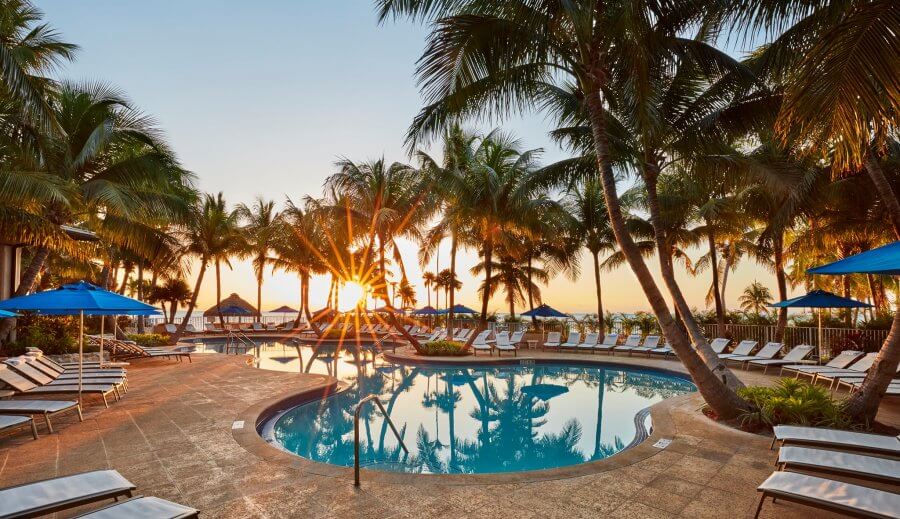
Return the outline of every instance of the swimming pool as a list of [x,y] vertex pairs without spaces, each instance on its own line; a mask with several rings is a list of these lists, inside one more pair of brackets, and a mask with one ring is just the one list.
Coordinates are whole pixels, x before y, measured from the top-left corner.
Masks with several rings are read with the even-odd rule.
[[609,365],[521,364],[510,365],[424,366],[388,363],[380,359],[372,363],[359,363],[343,379],[349,387],[331,396],[293,408],[271,419],[263,428],[265,438],[288,452],[319,462],[345,466],[353,466],[353,413],[356,403],[367,394],[378,394],[409,451],[405,454],[375,405],[366,407],[362,416],[360,438],[361,466],[371,469],[413,473],[464,474],[518,472],[562,467],[606,458],[642,441],[650,428],[648,407],[667,398],[696,390],[687,379],[661,372]]

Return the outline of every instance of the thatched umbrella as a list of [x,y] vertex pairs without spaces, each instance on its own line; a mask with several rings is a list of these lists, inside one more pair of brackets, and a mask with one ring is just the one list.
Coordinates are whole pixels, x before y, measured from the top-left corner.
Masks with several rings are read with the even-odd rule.
[[[225,317],[234,316],[256,315],[257,311],[255,307],[235,293],[232,293],[230,296],[222,300],[219,305],[213,305],[204,312],[203,316],[207,318],[212,317],[216,317],[221,314]],[[221,307],[221,312],[219,310]]]

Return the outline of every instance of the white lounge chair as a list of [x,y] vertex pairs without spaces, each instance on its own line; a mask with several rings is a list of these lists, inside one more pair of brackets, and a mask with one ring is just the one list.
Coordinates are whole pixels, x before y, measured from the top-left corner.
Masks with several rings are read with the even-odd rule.
[[758,517],[766,497],[803,504],[852,516],[886,518],[900,517],[900,495],[890,492],[833,480],[786,471],[778,471],[769,476],[756,490],[762,494],[754,517]]
[[629,352],[640,345],[642,334],[630,334],[626,339],[624,343],[613,348],[613,351],[620,352]]
[[510,338],[510,343],[515,346],[519,346],[522,342],[526,332],[524,330],[520,330],[513,333]]
[[745,365],[745,370],[752,366],[760,366],[764,367],[764,374],[770,366],[779,366],[793,364],[801,361],[810,355],[816,349],[810,345],[797,345],[780,359],[757,359],[748,361]]
[[642,345],[631,350],[628,354],[637,353],[645,353],[649,356],[651,352],[658,348],[661,337],[657,335],[648,335],[644,340]]
[[580,332],[574,331],[569,333],[566,342],[560,344],[559,347],[561,349],[567,349],[565,348],[574,349],[580,344],[581,335]]
[[549,332],[543,345],[542,349],[548,348],[553,349],[559,349],[561,342],[561,332]]
[[[195,334],[200,333],[193,324],[188,323],[185,327],[185,333],[190,334]],[[169,333],[173,333],[175,332],[171,332]]]
[[839,474],[865,479],[871,479],[891,483],[900,483],[900,460],[871,456],[855,453],[796,446],[783,446],[779,451],[776,463],[780,470],[799,469],[803,471],[809,471]]
[[48,432],[53,433],[53,427],[50,418],[58,414],[64,413],[72,411],[76,411],[80,422],[84,420],[81,412],[81,408],[77,401],[37,400],[0,400],[0,413],[10,415],[43,416]]
[[30,416],[6,415],[0,414],[0,432],[6,431],[21,427],[28,426],[31,430],[33,439],[38,440],[38,431],[35,423]]
[[38,517],[96,502],[125,496],[130,497],[136,487],[115,470],[99,470],[34,482],[16,486],[0,489],[0,517]]
[[583,342],[577,345],[576,349],[579,350],[591,351],[592,352],[597,345],[599,341],[599,332],[589,332],[586,336]]
[[795,378],[799,378],[800,375],[807,375],[814,379],[816,373],[820,371],[832,371],[836,369],[844,369],[864,355],[863,351],[845,350],[824,365],[796,364],[782,366],[780,374],[783,375],[785,370],[795,373]]
[[617,345],[619,334],[615,333],[605,334],[604,340],[593,349],[598,350],[603,350],[608,351],[612,354],[612,349]]
[[487,338],[490,334],[492,330],[484,330],[478,334],[472,342],[473,354],[477,356],[477,351],[486,351],[490,354],[492,354],[493,348],[491,344],[487,342]]
[[499,334],[497,334],[497,338],[495,346],[499,357],[503,352],[512,352],[516,357],[518,348],[511,342],[508,332],[502,332]]
[[734,357],[743,357],[750,356],[752,352],[758,344],[757,341],[749,340],[744,340],[737,345],[731,353],[718,353],[718,357],[722,359],[726,359]]
[[813,383],[821,379],[830,381],[830,386],[834,386],[836,380],[843,378],[847,378],[864,377],[873,364],[877,356],[877,352],[872,352],[866,354],[860,359],[845,369],[834,369],[826,371],[822,371],[816,372],[813,378]]
[[890,455],[895,457],[900,456],[900,436],[892,436],[824,428],[798,426],[778,425],[773,428],[774,436],[772,447],[777,444],[784,445],[805,445]]
[[213,324],[205,324],[204,327],[205,331],[209,333],[225,333],[225,330]]
[[730,356],[723,359],[727,362],[738,362],[743,364],[752,360],[772,360],[780,352],[783,347],[783,343],[773,342],[768,342],[755,354],[751,355],[735,356]]
[[473,333],[474,329],[470,328],[464,328],[457,331],[456,335],[454,336],[454,340],[459,341],[467,341],[470,335]]

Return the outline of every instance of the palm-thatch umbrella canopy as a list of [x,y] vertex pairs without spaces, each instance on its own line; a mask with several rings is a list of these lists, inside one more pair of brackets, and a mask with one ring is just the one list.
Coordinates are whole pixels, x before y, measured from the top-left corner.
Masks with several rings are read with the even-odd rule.
[[204,311],[204,317],[217,317],[219,314],[219,308],[221,308],[221,314],[226,317],[231,316],[257,315],[257,311],[255,307],[235,293],[233,293],[228,297],[223,299],[218,307],[214,305]]

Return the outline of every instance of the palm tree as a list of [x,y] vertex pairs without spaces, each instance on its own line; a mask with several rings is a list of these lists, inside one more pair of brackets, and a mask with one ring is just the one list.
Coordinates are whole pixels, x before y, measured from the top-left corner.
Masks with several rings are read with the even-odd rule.
[[739,299],[740,307],[746,312],[751,312],[762,315],[768,315],[768,307],[772,302],[772,296],[771,292],[768,288],[757,281],[755,281],[745,288]]
[[280,229],[279,214],[275,209],[274,201],[267,201],[261,198],[257,198],[252,207],[242,203],[237,206],[236,210],[238,218],[246,222],[241,231],[246,245],[246,253],[252,257],[252,263],[257,282],[257,317],[261,322],[262,300],[262,289],[265,267],[272,262],[270,254]]
[[[584,246],[590,253],[592,258],[597,302],[597,316],[604,316],[602,298],[602,291],[600,273],[600,255],[615,250],[616,244],[615,237],[609,223],[601,186],[594,180],[588,180],[583,186],[569,190],[567,195],[566,206],[572,216],[573,234],[580,239]],[[599,322],[599,333],[605,333],[602,318]]]
[[454,292],[460,290],[462,286],[462,283],[450,269],[443,269],[438,274],[435,282],[435,286],[443,290],[445,294],[445,301],[447,309],[451,308],[449,296],[450,292]]
[[[217,277],[217,307],[221,300],[221,291],[218,277],[220,260],[227,261],[235,244],[231,238],[236,228],[236,216],[228,210],[221,192],[216,195],[206,194],[201,204],[196,207],[194,214],[182,231],[182,239],[185,245],[184,254],[198,258],[199,270],[191,298],[188,304],[186,314],[170,339],[175,342],[182,336],[194,310],[206,270],[211,262],[216,263]],[[224,321],[220,313],[220,322]]]
[[422,278],[426,291],[427,296],[428,306],[431,306],[431,293],[430,288],[435,285],[437,280],[436,276],[433,272],[427,271],[422,274]]
[[[665,334],[711,408],[723,418],[733,418],[749,405],[728,388],[694,351],[687,337],[677,326],[656,283],[626,227],[617,192],[616,178],[610,158],[609,109],[611,99],[607,96],[616,78],[633,77],[634,57],[668,47],[675,50],[686,46],[680,35],[704,13],[703,3],[682,2],[677,4],[577,1],[541,4],[539,8],[524,0],[414,1],[379,0],[380,17],[435,18],[418,70],[427,104],[414,121],[408,135],[412,143],[429,137],[455,118],[486,114],[499,115],[535,107],[546,107],[561,84],[574,85],[578,90],[579,107],[589,121],[599,176],[616,240],[635,274]],[[704,355],[718,369],[722,363]],[[698,348],[706,344],[699,331]],[[651,28],[654,21],[662,21],[655,32]]]
[[192,292],[189,286],[185,280],[181,278],[172,278],[166,280],[162,285],[154,286],[150,289],[148,301],[152,303],[160,302],[164,315],[166,312],[166,303],[170,304],[166,323],[173,323],[178,310],[178,306],[188,304],[192,296]]
[[[489,289],[484,281],[479,289],[484,299],[492,296],[501,285],[505,293],[505,299],[508,305],[510,317],[515,319],[515,304],[527,302],[526,294],[532,294],[540,305],[540,288],[533,280],[546,284],[549,280],[549,274],[543,269],[533,266],[501,253],[491,267],[496,273],[496,282],[491,284]],[[488,269],[483,261],[472,268],[472,273],[476,275]],[[488,289],[492,291],[488,294],[484,294]]]

